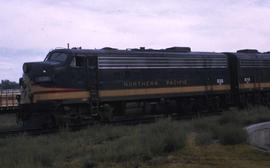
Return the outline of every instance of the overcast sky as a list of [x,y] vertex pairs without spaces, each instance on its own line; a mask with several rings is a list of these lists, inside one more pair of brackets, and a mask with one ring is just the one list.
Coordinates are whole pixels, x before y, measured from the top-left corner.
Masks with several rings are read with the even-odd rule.
[[22,73],[21,67],[23,62],[26,62],[43,60],[49,50],[58,47],[66,47],[67,42],[72,46],[81,46],[84,48],[101,48],[106,46],[119,48],[123,49],[144,46],[147,48],[164,48],[174,46],[187,46],[191,47],[193,51],[234,51],[245,48],[255,48],[261,51],[270,51],[270,24],[269,20],[270,16],[270,0],[202,0],[204,1],[193,0],[79,0],[0,0],[0,79],[9,79],[17,82]]

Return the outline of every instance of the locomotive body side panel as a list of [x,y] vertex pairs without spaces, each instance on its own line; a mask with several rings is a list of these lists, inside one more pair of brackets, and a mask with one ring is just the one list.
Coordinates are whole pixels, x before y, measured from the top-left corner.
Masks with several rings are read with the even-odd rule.
[[249,54],[245,53],[238,54],[240,53],[236,54],[239,62],[239,74],[238,78],[239,82],[239,90],[242,92],[248,92],[264,90],[270,90],[270,79],[268,74],[270,73],[270,54],[265,54],[255,53]]
[[227,62],[227,58],[224,54],[206,53],[150,53],[144,52],[146,53],[130,53],[108,54],[99,56],[100,92],[100,97],[104,100],[127,99],[141,99],[180,96],[187,96],[207,94],[215,94],[227,92],[230,88],[230,84],[229,71]]
[[258,55],[259,69],[258,71],[260,79],[261,83],[260,81],[260,86],[261,90],[265,90],[270,91],[270,74],[269,76],[270,72],[270,55],[269,53],[265,53],[263,54],[258,54]]
[[[138,51],[108,51],[84,50],[80,51],[59,50],[55,51],[69,54],[66,66],[55,68],[51,75],[53,76],[53,82],[37,83],[30,82],[31,88],[30,92],[33,103],[45,101],[60,101],[71,100],[86,101],[91,98],[91,95],[96,89],[97,95],[102,101],[129,100],[158,98],[169,97],[201,95],[208,94],[219,94],[228,93],[231,89],[230,72],[229,70],[227,56],[223,54],[211,53],[203,53],[187,52],[183,53]],[[96,58],[95,66],[86,65]],[[94,77],[93,74],[99,75]],[[96,87],[93,91],[93,86]]]

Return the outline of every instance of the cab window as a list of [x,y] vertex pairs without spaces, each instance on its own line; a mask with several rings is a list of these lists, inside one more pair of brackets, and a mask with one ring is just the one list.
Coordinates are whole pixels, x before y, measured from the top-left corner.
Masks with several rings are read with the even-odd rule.
[[84,67],[86,63],[85,58],[80,56],[76,56],[75,57],[74,56],[70,65],[72,66],[70,67],[76,67],[81,68],[79,67]]
[[47,56],[44,61],[47,62],[54,62],[65,63],[65,62],[67,59],[67,55],[64,53],[60,53],[57,52],[53,53]]

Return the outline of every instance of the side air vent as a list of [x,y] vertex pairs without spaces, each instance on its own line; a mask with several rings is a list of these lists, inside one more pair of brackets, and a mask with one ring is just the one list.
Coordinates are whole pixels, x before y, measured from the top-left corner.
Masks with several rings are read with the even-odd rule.
[[109,47],[106,47],[102,48],[102,50],[117,50],[119,49]]
[[191,52],[191,48],[189,47],[169,47],[171,48],[166,48],[165,51],[176,52]]
[[83,48],[81,47],[73,47],[70,49],[80,50]]
[[238,50],[237,53],[259,53],[258,50],[254,49],[241,49],[243,50]]
[[151,49],[147,49],[144,47],[139,47],[141,48],[136,48],[128,49],[126,50],[133,51],[145,51],[152,52],[150,51],[155,52],[191,52],[191,48],[189,47],[174,47],[163,49],[153,49],[149,48]]
[[153,49],[146,49],[145,47],[141,47],[139,48],[134,48],[128,49],[126,50],[135,51],[156,51]]

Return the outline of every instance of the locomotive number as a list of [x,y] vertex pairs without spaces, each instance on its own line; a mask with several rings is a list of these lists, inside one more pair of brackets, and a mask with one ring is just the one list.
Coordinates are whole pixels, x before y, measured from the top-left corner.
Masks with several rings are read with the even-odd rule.
[[222,85],[224,82],[224,80],[222,79],[217,79],[217,83],[220,85]]
[[246,83],[250,83],[251,79],[250,77],[245,77],[244,80]]

